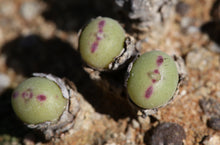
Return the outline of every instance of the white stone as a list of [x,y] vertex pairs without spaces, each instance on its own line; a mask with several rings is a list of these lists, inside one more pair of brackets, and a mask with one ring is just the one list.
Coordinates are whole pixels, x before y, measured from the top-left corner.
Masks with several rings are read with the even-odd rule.
[[8,86],[9,88],[10,83],[10,79],[7,75],[0,73],[0,93],[2,93]]
[[41,5],[40,4],[40,3],[33,1],[30,1],[23,3],[20,9],[20,12],[22,16],[24,19],[29,21],[32,20],[41,13],[42,9]]

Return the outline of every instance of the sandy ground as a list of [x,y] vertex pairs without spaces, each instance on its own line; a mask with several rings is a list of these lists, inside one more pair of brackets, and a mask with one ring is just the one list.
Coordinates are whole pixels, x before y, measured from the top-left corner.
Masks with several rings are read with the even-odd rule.
[[[91,80],[86,72],[82,69],[82,62],[79,54],[77,50],[78,35],[77,34],[81,27],[87,23],[92,17],[99,16],[105,16],[114,17],[114,13],[111,12],[111,6],[107,0],[105,4],[96,3],[72,2],[67,0],[57,3],[53,1],[35,0],[0,0],[0,111],[1,116],[0,125],[0,144],[53,144],[107,144],[111,145],[120,144],[158,144],[152,141],[153,136],[159,136],[158,132],[154,131],[157,126],[165,122],[175,123],[181,126],[185,133],[178,135],[184,138],[183,143],[186,145],[220,145],[220,139],[220,50],[220,2],[212,0],[203,0],[197,1],[185,0],[179,4],[176,11],[162,35],[158,32],[151,35],[136,32],[129,30],[129,35],[133,35],[139,40],[146,39],[139,45],[142,53],[151,50],[161,50],[166,52],[171,55],[175,54],[182,57],[184,60],[188,74],[186,79],[179,89],[179,94],[172,103],[160,109],[156,115],[149,116],[144,119],[133,115],[128,104],[117,98],[118,94],[104,89]],[[60,139],[47,142],[43,140],[39,133],[24,126],[15,116],[11,107],[10,101],[10,97],[13,90],[18,84],[26,78],[31,76],[32,72],[38,72],[51,73],[61,77],[66,77],[75,83],[79,91],[101,117],[92,122],[88,131],[83,130],[74,135],[68,134]],[[118,20],[125,26],[126,22],[122,19]]]

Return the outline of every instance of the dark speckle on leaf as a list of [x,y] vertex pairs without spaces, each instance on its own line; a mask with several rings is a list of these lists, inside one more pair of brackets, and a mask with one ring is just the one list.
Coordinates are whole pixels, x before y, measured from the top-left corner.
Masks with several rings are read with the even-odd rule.
[[17,98],[19,95],[19,93],[18,92],[14,92],[12,95],[13,98]]

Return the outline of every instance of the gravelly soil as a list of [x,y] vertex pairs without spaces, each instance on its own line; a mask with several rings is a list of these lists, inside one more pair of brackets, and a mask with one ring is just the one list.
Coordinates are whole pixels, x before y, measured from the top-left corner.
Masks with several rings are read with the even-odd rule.
[[[127,30],[131,36],[132,35],[139,39],[144,39],[148,41],[140,41],[141,52],[152,50],[161,50],[166,52],[171,55],[175,54],[183,57],[188,73],[186,81],[179,88],[179,94],[172,103],[160,109],[156,115],[149,116],[144,119],[133,114],[130,106],[122,99],[115,97],[118,94],[108,90],[109,86],[106,88],[90,79],[88,74],[83,70],[80,56],[77,50],[78,32],[82,26],[86,24],[91,18],[98,16],[107,16],[112,17],[118,20],[125,26],[128,22],[127,18],[123,18],[122,15],[116,15],[113,10],[115,6],[108,0],[104,4],[98,0],[97,2],[86,0],[81,2],[66,0],[59,2],[51,0],[0,0],[0,111],[0,144],[27,144],[29,145],[37,143],[42,144],[129,144],[152,144],[152,140],[155,136],[157,126],[166,122],[175,123],[182,127],[185,132],[183,143],[187,145],[194,145],[198,144],[211,145],[220,145],[220,139],[219,127],[220,109],[220,13],[219,11],[220,7],[219,0],[203,0],[199,1],[184,0],[177,5],[175,13],[166,31],[162,33],[155,32],[153,35],[149,35],[137,32],[131,29]],[[40,132],[29,129],[17,119],[11,107],[10,98],[13,89],[22,81],[34,72],[38,72],[51,73],[60,77],[66,77],[75,83],[79,91],[84,97],[101,116],[102,120],[92,123],[92,129],[88,131],[82,131],[77,134],[56,140],[45,142]],[[115,73],[113,81],[123,79]],[[122,91],[120,95],[124,96]]]

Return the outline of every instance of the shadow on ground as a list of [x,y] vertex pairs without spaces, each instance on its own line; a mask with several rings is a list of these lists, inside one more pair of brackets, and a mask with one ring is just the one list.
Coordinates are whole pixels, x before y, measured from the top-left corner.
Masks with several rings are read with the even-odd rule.
[[201,26],[201,28],[202,32],[208,34],[208,35],[210,38],[212,40],[218,44],[219,46],[220,44],[220,21],[211,21],[209,22],[208,22]]
[[48,7],[44,13],[43,12],[43,17],[47,20],[54,22],[58,27],[60,29],[67,31],[73,31],[71,30],[77,31],[84,25],[92,18],[99,16],[106,16],[114,18],[117,16],[114,10],[114,4],[112,0],[104,0],[106,1],[100,0],[61,0],[63,1],[57,0],[43,0],[47,5]]
[[78,52],[68,43],[63,41],[58,38],[54,38],[47,40],[43,39],[36,35],[31,35],[23,37],[19,37],[4,45],[2,49],[2,53],[6,56],[6,60],[7,66],[15,70],[19,74],[21,74],[29,78],[33,72],[49,73],[53,74],[62,78],[65,77],[72,81],[76,84],[78,90],[93,107],[100,113],[109,115],[116,120],[120,119],[125,117],[132,116],[132,110],[127,101],[123,86],[124,73],[118,72],[112,73],[115,75],[107,75],[109,82],[103,81],[99,81],[99,82],[91,80],[88,74],[84,70],[82,66],[83,64],[80,56]]
[[204,33],[208,34],[209,38],[218,44],[219,46],[220,44],[220,12],[219,14],[220,8],[220,0],[216,0],[213,5],[210,11],[210,15],[212,18],[212,20],[206,23],[201,26],[201,31]]
[[141,21],[137,19],[133,20],[132,20],[128,18],[129,13],[127,13],[130,9],[131,6],[129,2],[123,7],[123,9],[118,7],[114,2],[114,0],[61,0],[63,1],[57,0],[41,0],[46,3],[47,7],[45,11],[43,12],[42,16],[48,21],[55,23],[59,30],[60,29],[69,32],[69,31],[73,31],[77,32],[82,28],[93,18],[95,18],[99,16],[112,18],[120,22],[121,23],[125,24],[124,27],[127,33],[131,34],[136,33],[143,33],[139,30],[138,30],[131,25],[137,25]]
[[78,82],[77,78],[81,78],[81,75],[85,75],[80,68],[81,63],[79,54],[71,47],[71,45],[63,41],[58,38],[54,38],[47,40],[45,40],[40,37],[36,35],[27,35],[29,36],[19,37],[4,45],[2,51],[7,57],[7,65],[12,68],[18,73],[22,74],[26,76],[31,76],[32,72],[36,72],[51,73],[60,77],[65,77],[63,76],[73,79]]
[[12,109],[11,104],[11,94],[13,90],[11,89],[7,89],[9,90],[5,90],[0,96],[0,117],[1,115],[0,124],[0,135],[1,137],[0,144],[10,144],[14,142],[16,137],[18,140],[17,142],[21,142],[22,141],[18,139],[25,138],[26,134],[34,134],[37,136],[33,139],[36,141],[39,140],[44,141],[41,134],[38,132],[33,132],[33,130],[27,128],[15,115]]
[[[28,131],[28,129],[16,118],[12,109],[10,100],[10,96],[12,92],[12,90],[10,89],[8,90],[7,90],[0,95],[0,106],[1,108],[0,113],[1,117],[0,124],[0,134],[11,134],[13,136],[20,136],[20,138],[23,134],[23,133]],[[21,129],[15,129],[16,127],[19,128],[23,128]]]
[[220,0],[216,0],[213,4],[213,5],[210,11],[210,16],[214,19],[216,20],[219,19],[220,15],[219,11],[220,13]]

